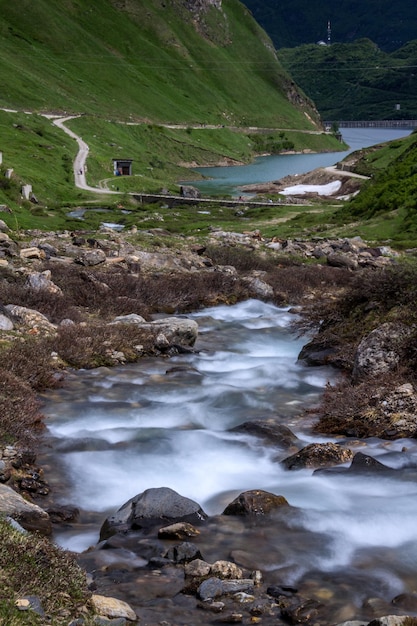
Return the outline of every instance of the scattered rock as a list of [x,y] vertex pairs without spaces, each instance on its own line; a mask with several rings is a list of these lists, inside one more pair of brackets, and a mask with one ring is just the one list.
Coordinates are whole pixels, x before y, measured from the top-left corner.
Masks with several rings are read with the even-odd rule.
[[242,493],[224,509],[223,515],[236,515],[240,516],[249,515],[265,515],[283,506],[289,506],[288,502],[283,496],[279,496],[262,490],[250,490]]
[[5,516],[9,516],[15,520],[25,529],[29,531],[37,531],[44,535],[50,535],[52,531],[51,521],[48,514],[40,507],[27,501],[15,491],[6,485],[0,484],[0,513]]
[[98,265],[104,263],[106,260],[106,255],[104,251],[100,249],[85,251],[80,255],[74,259],[75,262],[81,265],[89,267]]
[[26,282],[27,287],[35,291],[46,291],[44,292],[60,295],[62,295],[62,290],[56,285],[52,282],[51,278],[51,274],[50,269],[42,272],[34,272],[28,275]]
[[345,463],[352,460],[353,456],[352,451],[334,443],[314,443],[307,446],[295,454],[281,461],[282,465],[289,470],[293,470],[311,468],[326,467]]
[[169,525],[159,529],[158,533],[158,537],[162,539],[184,539],[190,537],[194,537],[199,535],[200,531],[195,527],[191,524],[183,522],[178,523]]
[[125,602],[111,597],[107,597],[100,595],[93,594],[91,598],[91,603],[95,611],[100,615],[110,618],[116,618],[121,617],[136,622],[137,618],[136,614],[130,606]]

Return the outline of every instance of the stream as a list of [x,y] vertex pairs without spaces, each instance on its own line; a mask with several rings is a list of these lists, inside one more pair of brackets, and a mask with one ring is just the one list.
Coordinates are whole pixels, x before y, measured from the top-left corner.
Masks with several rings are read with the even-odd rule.
[[[64,387],[42,395],[48,431],[38,460],[52,489],[54,504],[79,508],[78,521],[55,526],[54,540],[63,547],[88,557],[90,547],[96,546],[103,521],[133,496],[153,487],[168,487],[198,502],[213,522],[199,544],[207,561],[238,556],[268,577],[269,583],[295,585],[307,597],[324,598],[328,608],[327,624],[396,613],[391,601],[403,593],[414,597],[417,574],[417,440],[352,440],[313,435],[311,416],[303,410],[317,405],[327,382],[334,382],[338,373],[326,367],[306,367],[297,357],[308,338],[296,336],[292,328],[295,314],[288,308],[280,308],[254,299],[231,306],[220,306],[188,315],[199,323],[199,334],[194,353],[169,358],[142,358],[137,364],[69,373]],[[295,452],[294,446],[268,446],[258,438],[231,430],[247,421],[271,419],[288,427],[297,438],[296,450],[314,442],[340,442],[353,451],[370,455],[393,470],[385,473],[289,471],[280,462]],[[204,193],[233,192],[238,184],[277,179],[290,173],[307,171],[343,159],[342,152],[329,155],[296,155],[264,158],[249,167],[221,168],[216,179],[203,181]],[[138,595],[138,572],[143,570],[144,560],[135,553],[135,538],[122,566],[133,571],[131,583],[122,585],[108,577],[107,594],[124,598],[139,612],[146,599],[159,605],[156,624],[166,616],[183,625],[213,623],[204,615],[198,618],[181,604],[165,606],[161,589],[154,590],[149,577]],[[260,489],[284,496],[290,504],[289,512],[255,527],[221,515],[227,505],[243,491]],[[409,132],[380,129],[346,129],[345,138],[352,150],[405,135]],[[111,550],[103,551],[111,568]],[[407,613],[417,615],[417,601]],[[208,176],[217,175],[211,167]]]
[[[230,431],[234,427],[252,419],[272,419],[287,426],[298,437],[297,450],[314,441],[338,441],[330,438],[314,436],[303,408],[317,404],[326,382],[335,380],[336,372],[325,367],[308,368],[296,359],[306,338],[295,337],[291,325],[295,315],[287,308],[279,308],[253,299],[233,306],[219,306],[189,315],[200,324],[195,353],[169,358],[142,359],[135,365],[71,373],[65,387],[43,395],[48,431],[40,461],[61,505],[74,504],[81,510],[79,523],[56,528],[55,542],[78,553],[97,543],[102,521],[132,497],[151,487],[170,487],[182,495],[197,501],[209,516],[219,516],[228,504],[244,490],[261,489],[285,496],[292,508],[291,516],[283,522],[265,522],[261,530],[239,526],[235,536],[260,569],[281,580],[284,573],[286,583],[312,587],[330,586],[332,613],[348,605],[357,612],[367,599],[376,597],[387,602],[402,592],[413,592],[417,568],[417,485],[412,468],[417,466],[417,441],[341,440],[356,453],[360,450],[398,471],[388,474],[347,474],[315,473],[311,470],[287,471],[279,462],[295,451],[264,445],[255,437]],[[229,531],[212,533],[205,549],[208,557],[218,558],[227,536],[227,550],[234,544]]]

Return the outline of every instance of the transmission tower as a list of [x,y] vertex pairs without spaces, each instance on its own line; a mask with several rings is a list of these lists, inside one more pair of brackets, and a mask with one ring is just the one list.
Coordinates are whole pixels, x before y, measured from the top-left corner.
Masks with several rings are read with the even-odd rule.
[[331,24],[330,19],[327,23],[327,45],[330,46],[331,44]]

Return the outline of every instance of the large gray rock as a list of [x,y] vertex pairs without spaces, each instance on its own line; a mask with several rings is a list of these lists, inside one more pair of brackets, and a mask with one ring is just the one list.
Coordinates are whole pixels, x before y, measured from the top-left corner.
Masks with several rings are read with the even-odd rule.
[[36,310],[21,306],[9,304],[4,307],[6,311],[14,320],[19,321],[19,325],[24,327],[25,330],[30,331],[34,334],[40,333],[43,334],[56,334],[56,327],[52,324],[49,321],[45,316]]
[[130,315],[118,316],[110,324],[134,324],[151,335],[155,337],[154,343],[156,348],[161,350],[165,350],[171,347],[190,348],[194,345],[198,336],[198,324],[193,320],[177,317],[165,318],[147,322],[142,316],[135,314],[128,314]]
[[55,294],[62,295],[62,290],[56,285],[52,282],[51,277],[51,272],[48,270],[41,272],[34,272],[28,275],[26,282],[26,286],[31,289],[35,291],[43,291],[49,293]]
[[140,327],[155,334],[161,347],[176,345],[193,347],[198,335],[198,324],[193,320],[176,317],[153,320],[152,322],[141,324]]
[[357,349],[355,357],[353,372],[353,380],[357,382],[369,376],[375,377],[393,370],[399,365],[401,345],[411,332],[411,330],[408,326],[388,322],[375,329],[362,339]]
[[126,502],[115,514],[107,518],[102,526],[100,533],[100,540],[106,539],[116,533],[158,525],[162,523],[188,522],[192,524],[198,524],[206,520],[208,516],[202,509],[198,503],[181,495],[169,488],[152,488],[145,491]]
[[9,517],[15,520],[26,530],[39,532],[45,535],[50,535],[52,531],[52,525],[48,514],[40,507],[27,501],[23,497],[8,486],[0,484],[0,515]]

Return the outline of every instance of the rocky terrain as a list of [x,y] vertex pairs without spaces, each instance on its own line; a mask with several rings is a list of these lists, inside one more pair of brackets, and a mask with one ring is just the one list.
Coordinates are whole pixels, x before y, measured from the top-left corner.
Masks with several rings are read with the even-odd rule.
[[[88,366],[121,364],[154,354],[167,356],[192,349],[198,333],[197,324],[177,315],[202,305],[254,297],[278,303],[293,304],[316,324],[311,303],[334,302],[357,277],[389,273],[404,256],[386,246],[374,247],[359,239],[300,241],[267,240],[258,231],[241,234],[214,230],[206,243],[180,239],[174,247],[168,233],[134,231],[122,234],[106,229],[96,233],[10,232],[3,222],[0,226],[1,311],[0,330],[8,365],[0,361],[1,389],[13,388],[19,375],[17,346],[32,345],[46,359],[50,374],[45,386],[64,377],[65,368],[82,363],[90,354]],[[80,564],[88,572],[93,609],[106,620],[97,623],[120,625],[140,620],[147,624],[266,623],[351,624],[341,607],[336,621],[322,602],[259,571],[255,556],[225,549],[223,555],[214,555],[210,537],[251,532],[260,524],[274,523],[287,515],[290,507],[283,497],[260,491],[245,492],[228,505],[220,517],[210,520],[198,504],[163,487],[140,494],[103,523],[100,546],[80,556]],[[361,410],[336,410],[329,399],[323,404],[317,427],[322,432],[335,432],[358,437],[375,436],[390,439],[417,436],[417,397],[414,378],[404,366],[404,350],[415,330],[391,315],[390,321],[374,315],[372,327],[364,312],[361,330],[349,339],[340,335],[334,323],[332,337],[320,330],[299,356],[311,364],[329,363],[345,371],[347,384],[356,386],[362,397]],[[36,439],[21,440],[22,431],[9,443],[3,425],[0,486],[0,510],[24,529],[50,535],[54,524],[68,522],[75,513],[51,507],[50,489],[36,463]],[[261,420],[241,425],[268,445],[277,440],[289,451],[283,465],[290,470],[307,466],[321,471],[351,462],[350,472],[387,470],[343,445],[315,444],[300,450],[293,433]],[[407,615],[417,612],[416,600],[408,595],[374,609],[372,625],[399,626]],[[143,238],[152,243],[154,237],[166,237],[171,246],[143,246]],[[240,254],[248,254],[258,262],[243,269]],[[107,567],[109,551],[114,555],[119,567]],[[35,407],[32,426],[39,426],[42,418]],[[32,375],[40,367],[32,350]],[[225,262],[230,251],[237,253],[234,264]],[[2,410],[10,410],[4,393]],[[136,558],[133,564],[128,556],[134,548]],[[176,284],[176,289],[167,293],[168,284]],[[362,388],[369,387],[373,393],[365,395]],[[71,625],[87,623],[81,618]],[[195,286],[203,279],[200,293]],[[41,388],[32,383],[32,391]]]

